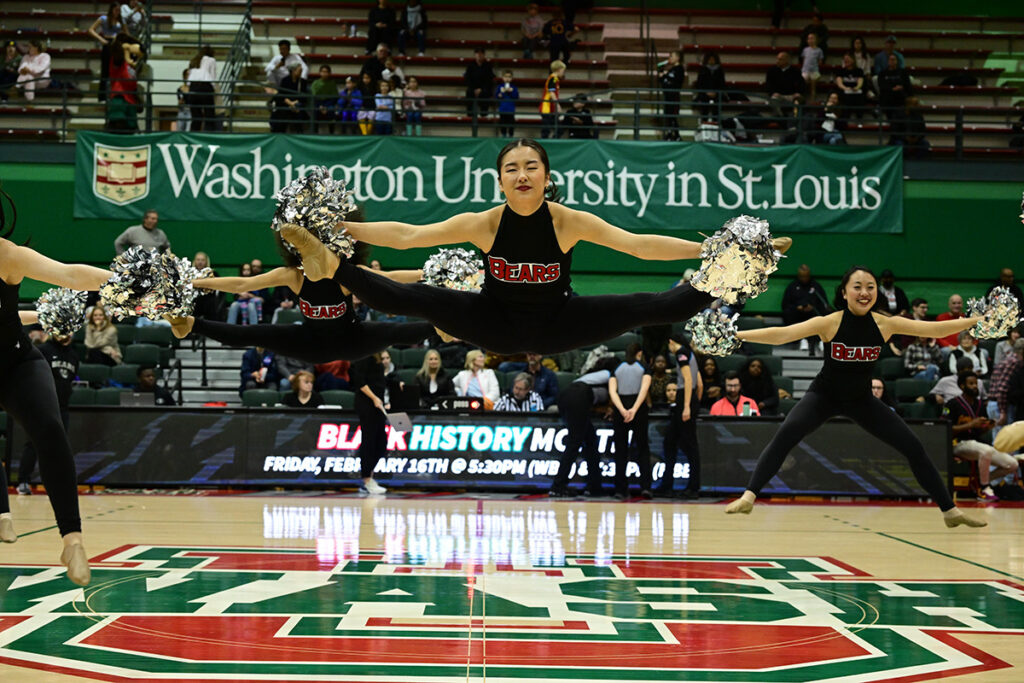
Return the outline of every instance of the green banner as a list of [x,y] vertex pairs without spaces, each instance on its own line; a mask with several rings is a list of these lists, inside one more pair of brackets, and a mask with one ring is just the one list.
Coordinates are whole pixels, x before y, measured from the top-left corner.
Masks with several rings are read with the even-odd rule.
[[[334,178],[343,178],[374,217],[422,224],[442,220],[460,212],[483,210],[502,201],[495,168],[497,153],[507,140],[471,138],[352,137],[164,133],[128,137],[82,131],[77,136],[74,217],[138,220],[145,209],[155,208],[167,220],[204,221],[266,221],[273,214],[273,193],[318,164],[330,167]],[[748,148],[711,144],[557,140],[544,142],[552,163],[552,176],[567,206],[591,211],[615,225],[632,230],[711,230],[732,216],[744,213],[768,219],[776,232],[900,233],[903,229],[902,158],[899,148],[800,146]]]

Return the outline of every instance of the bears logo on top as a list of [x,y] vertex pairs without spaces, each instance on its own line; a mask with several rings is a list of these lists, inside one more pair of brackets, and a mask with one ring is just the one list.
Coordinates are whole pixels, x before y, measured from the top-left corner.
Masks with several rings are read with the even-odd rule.
[[832,359],[841,362],[873,362],[879,359],[881,350],[880,346],[862,347],[847,346],[841,343],[836,342],[832,342],[830,354]]
[[500,257],[488,256],[488,269],[492,277],[505,283],[552,283],[557,281],[561,274],[560,263],[547,264],[527,263],[511,263]]
[[317,305],[311,304],[305,300],[300,298],[299,303],[300,312],[305,317],[311,319],[335,319],[344,317],[347,311],[347,303],[344,301],[338,304],[330,305]]

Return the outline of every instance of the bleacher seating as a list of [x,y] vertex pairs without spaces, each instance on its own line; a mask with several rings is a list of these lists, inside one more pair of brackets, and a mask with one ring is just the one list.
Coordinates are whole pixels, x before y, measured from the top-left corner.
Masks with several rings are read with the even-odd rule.
[[326,405],[339,406],[345,409],[351,409],[354,407],[355,393],[345,390],[328,390],[320,393]]
[[248,407],[258,407],[273,406],[277,404],[281,397],[281,392],[276,390],[264,389],[250,389],[244,391],[242,395],[242,405]]

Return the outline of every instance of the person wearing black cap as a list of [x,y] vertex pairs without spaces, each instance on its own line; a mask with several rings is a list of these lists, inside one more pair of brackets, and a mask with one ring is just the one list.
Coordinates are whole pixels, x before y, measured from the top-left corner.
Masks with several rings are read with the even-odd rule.
[[585,94],[581,93],[573,96],[571,108],[564,116],[561,125],[563,129],[568,131],[568,137],[572,139],[590,139],[598,137],[596,128],[594,127],[592,113],[586,106],[587,98]]
[[894,283],[894,275],[891,269],[886,269],[881,272],[880,277],[878,295],[875,310],[886,315],[894,315],[905,316],[910,309],[909,300],[904,291]]
[[875,76],[887,69],[888,63],[889,55],[896,55],[898,62],[898,69],[905,69],[905,60],[903,55],[895,49],[897,41],[895,35],[889,35],[886,39],[884,45],[884,49],[875,56],[873,64],[872,72]]

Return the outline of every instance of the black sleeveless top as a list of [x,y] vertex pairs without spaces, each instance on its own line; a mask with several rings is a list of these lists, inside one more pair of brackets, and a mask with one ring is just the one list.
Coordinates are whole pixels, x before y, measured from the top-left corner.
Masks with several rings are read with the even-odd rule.
[[29,354],[33,349],[31,342],[24,330],[18,314],[19,292],[20,285],[11,285],[0,279],[0,365],[7,366]]
[[303,277],[302,285],[298,294],[299,302],[299,309],[305,320],[305,324],[329,324],[334,325],[355,323],[355,318],[351,294],[345,295],[337,282],[331,279],[312,281]]
[[833,339],[825,344],[825,360],[821,371],[811,385],[810,390],[829,394],[833,398],[840,400],[850,400],[870,397],[875,365],[879,359],[884,340],[871,313],[858,317],[845,308],[842,315],[841,323]]
[[505,205],[491,250],[485,254],[485,274],[482,292],[506,303],[528,307],[549,306],[564,303],[571,295],[571,277],[572,249],[565,253],[560,250],[548,205],[545,201],[538,210],[529,216],[521,216]]

